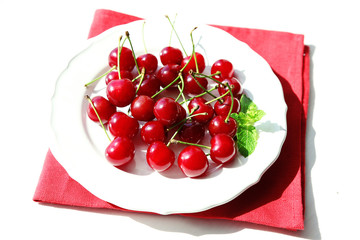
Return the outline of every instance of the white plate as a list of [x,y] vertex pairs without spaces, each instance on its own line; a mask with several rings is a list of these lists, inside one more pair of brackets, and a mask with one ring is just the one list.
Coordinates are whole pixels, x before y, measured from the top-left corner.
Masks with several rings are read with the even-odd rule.
[[[199,212],[229,202],[258,181],[262,175],[277,158],[286,136],[286,114],[287,108],[280,83],[265,60],[246,45],[222,30],[205,25],[197,25],[198,29],[193,33],[196,50],[204,55],[208,66],[220,58],[226,58],[232,62],[247,94],[267,115],[256,125],[260,132],[257,148],[249,158],[238,156],[230,166],[218,167],[212,163],[209,172],[206,176],[195,179],[187,178],[181,173],[176,164],[166,173],[160,174],[150,169],[145,162],[146,145],[140,142],[139,135],[135,140],[138,145],[134,162],[120,170],[110,165],[104,157],[104,151],[109,142],[100,126],[88,119],[86,112],[87,102],[85,95],[105,95],[105,85],[103,80],[86,89],[83,85],[108,70],[107,60],[109,52],[117,46],[119,36],[129,31],[136,54],[143,53],[142,31],[143,21],[137,21],[132,23],[115,27],[90,40],[88,46],[70,61],[68,66],[58,79],[52,102],[51,126],[53,131],[53,141],[50,147],[54,155],[70,176],[96,196],[101,199],[126,209],[164,214]],[[145,30],[145,39],[148,51],[158,56],[161,49],[169,44],[171,27],[165,18],[154,18],[146,21]],[[176,29],[185,47],[187,53],[191,53],[190,32],[196,25],[177,19]],[[170,45],[181,48],[174,34]],[[208,137],[203,144],[208,143]]]

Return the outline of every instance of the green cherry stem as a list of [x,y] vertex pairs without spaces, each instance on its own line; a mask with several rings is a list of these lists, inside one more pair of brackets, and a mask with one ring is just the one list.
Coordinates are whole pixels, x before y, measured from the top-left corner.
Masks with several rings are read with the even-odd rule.
[[172,29],[176,35],[183,50],[186,56],[188,56],[186,52],[184,47],[183,46],[179,36],[178,35],[175,29],[173,24],[168,16],[169,15],[165,15],[165,16],[168,20],[172,28]]
[[205,104],[209,104],[216,101],[220,100],[227,95],[230,91],[229,89],[226,93],[220,96],[206,102]]
[[107,132],[98,113],[91,99],[87,94],[86,96],[87,100],[88,100],[92,107],[99,120],[100,123],[106,135],[110,142],[112,141]]
[[136,96],[140,88],[144,78],[145,72],[145,68],[142,68],[141,73],[139,76],[140,76],[140,79],[139,84],[136,90],[135,94]]
[[173,143],[178,143],[182,144],[195,146],[208,149],[211,150],[211,147],[204,145],[194,143],[186,142],[174,139],[171,139],[170,142]]
[[176,99],[175,98],[175,102],[179,102],[178,101],[182,95],[184,88],[184,80],[182,76],[182,73],[179,73],[179,77],[181,81],[180,80],[181,84],[181,88],[178,84],[179,93]]
[[[170,34],[169,45],[170,47],[171,45],[172,37],[173,33],[173,29],[172,29]],[[175,25],[175,21],[176,21],[177,14],[176,14],[174,19],[172,23],[174,25]]]
[[205,91],[207,92],[204,92],[195,96],[185,100],[181,102],[180,103],[180,104],[184,104],[186,102],[190,101],[195,98],[203,96],[207,94],[210,94],[210,92],[216,90],[218,87],[218,85],[217,85],[212,88],[208,90]]
[[192,34],[195,29],[196,31],[197,27],[195,27],[190,33],[191,40],[192,44],[192,54],[194,57],[195,64],[196,68],[196,72],[199,73],[199,70],[196,56],[195,51],[195,47]]
[[122,36],[122,34],[119,38],[118,44],[118,48],[117,63],[117,68],[119,79],[121,79],[120,63],[120,57],[123,46],[126,40],[126,37],[124,40],[122,44],[121,45]]
[[231,99],[231,103],[229,112],[225,120],[225,123],[228,123],[230,116],[232,112],[234,101],[234,97],[232,91],[232,87],[228,84],[230,83],[226,83],[227,86],[229,90],[228,90],[230,93]]
[[141,72],[138,65],[135,54],[134,49],[132,43],[130,39],[130,35],[128,31],[125,32],[126,36],[126,37],[129,41],[132,52],[132,53],[135,63],[138,73],[139,74],[141,74]]
[[85,83],[85,87],[89,87],[88,86],[102,78],[108,74],[116,68],[116,66],[114,66],[111,68],[106,72],[100,76],[91,81],[86,84]]
[[144,20],[142,28],[142,40],[144,48],[145,53],[148,53],[146,46],[144,35],[144,31],[145,23],[146,23]]
[[[185,96],[183,90],[181,93],[183,100],[183,101],[185,104],[187,112],[190,112],[188,104]],[[178,88],[180,92],[180,87],[178,84]]]
[[[219,84],[224,86],[225,87],[226,85],[218,80],[212,77],[214,75],[219,75],[215,73],[216,74],[208,75],[204,75],[206,74],[196,72],[196,73],[193,74],[198,77],[203,77],[208,78]],[[219,73],[220,75],[220,72]]]

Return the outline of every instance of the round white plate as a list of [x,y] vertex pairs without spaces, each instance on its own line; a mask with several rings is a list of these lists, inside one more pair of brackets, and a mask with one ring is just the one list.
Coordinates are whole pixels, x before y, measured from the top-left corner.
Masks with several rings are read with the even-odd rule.
[[[183,175],[176,164],[166,172],[161,174],[154,171],[147,165],[145,159],[146,147],[137,135],[135,141],[137,148],[134,161],[121,169],[114,168],[105,158],[104,153],[109,141],[99,125],[88,119],[86,112],[88,102],[84,96],[105,95],[105,84],[103,79],[87,88],[83,86],[109,69],[107,62],[109,52],[118,45],[119,36],[129,31],[136,54],[144,53],[142,36],[143,20],[115,27],[90,40],[88,46],[71,60],[68,66],[58,79],[52,101],[51,125],[53,132],[53,141],[50,147],[55,157],[71,177],[100,199],[129,210],[151,212],[160,214],[189,213],[202,211],[228,202],[236,197],[259,180],[262,175],[277,158],[286,137],[286,114],[287,108],[280,83],[265,60],[246,45],[222,30],[205,25],[196,25],[177,19],[176,29],[188,54],[192,51],[190,32],[195,26],[199,27],[193,33],[196,50],[204,55],[207,65],[211,66],[217,59],[224,58],[230,60],[236,69],[236,74],[242,83],[245,92],[266,115],[257,125],[260,135],[255,152],[246,159],[238,155],[234,162],[226,166],[218,166],[211,162],[209,171],[205,176],[198,178],[188,178]],[[148,51],[158,57],[161,49],[169,44],[171,28],[165,17],[146,20],[144,35]],[[173,33],[171,45],[180,48],[177,38]],[[210,138],[206,138],[202,144],[208,144]],[[180,146],[173,146],[177,154]],[[128,41],[125,46],[129,47]]]

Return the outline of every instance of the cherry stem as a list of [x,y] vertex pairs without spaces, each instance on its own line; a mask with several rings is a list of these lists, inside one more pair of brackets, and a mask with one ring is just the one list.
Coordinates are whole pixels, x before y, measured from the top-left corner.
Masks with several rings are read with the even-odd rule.
[[[172,29],[170,34],[169,45],[170,47],[171,45],[172,37],[173,29]],[[177,14],[176,14],[174,19],[172,23],[174,25],[175,25],[175,21],[176,21]]]
[[144,78],[145,72],[145,68],[142,68],[141,73],[139,76],[140,76],[140,79],[139,84],[136,90],[135,94],[136,96],[140,88]]
[[[194,79],[197,84],[201,89],[214,98],[216,98],[216,96],[209,91],[200,84],[194,75],[194,73],[190,68],[190,71],[189,72]],[[222,100],[218,100],[221,102],[222,104]]]
[[[186,98],[183,91],[181,93],[183,100],[184,103],[185,101],[185,104],[187,112],[190,112]],[[180,92],[180,87],[178,84],[178,88]]]
[[112,141],[107,132],[98,113],[91,99],[87,94],[86,97],[91,105],[94,111],[97,116],[100,123],[106,135],[110,142]]
[[126,37],[129,41],[132,52],[132,53],[135,63],[138,73],[139,74],[141,74],[141,72],[138,65],[134,51],[132,43],[130,39],[130,35],[128,31],[125,32],[126,36]]
[[121,79],[120,63],[120,58],[122,49],[124,44],[126,40],[125,38],[122,44],[120,44],[122,39],[122,34],[119,39],[118,46],[117,64],[117,68],[119,79]]
[[232,87],[228,84],[230,83],[226,83],[226,86],[227,84],[229,90],[228,91],[230,92],[231,98],[231,103],[229,112],[225,120],[225,123],[228,123],[230,116],[232,112],[234,101],[234,97],[232,91]]
[[217,101],[221,99],[227,95],[227,93],[228,95],[230,90],[229,89],[226,93],[220,96],[206,102],[205,104],[209,104],[215,101]]
[[212,88],[208,90],[205,91],[207,92],[204,92],[195,96],[185,100],[179,103],[182,104],[186,102],[190,101],[195,98],[203,96],[207,94],[210,94],[210,92],[217,89],[218,87],[218,85],[217,85]]
[[196,26],[190,33],[191,40],[192,44],[192,55],[193,53],[196,68],[196,72],[199,73],[199,70],[196,56],[195,51],[195,46],[193,40],[192,32],[198,28]]
[[182,94],[184,89],[184,80],[181,73],[179,73],[179,77],[181,80],[181,86],[180,88],[178,84],[179,93],[176,99],[175,98],[175,102],[179,102],[178,101]]
[[208,149],[211,150],[211,147],[204,145],[193,143],[181,141],[179,140],[171,139],[170,142],[173,143],[178,143],[182,144],[195,146]]
[[175,33],[184,52],[186,56],[188,56],[186,52],[184,47],[183,46],[181,41],[175,29],[173,24],[170,19],[166,14],[165,16],[168,20],[172,28],[172,29]]
[[148,53],[145,42],[144,33],[144,27],[146,22],[144,20],[142,28],[142,39],[144,47],[145,53]]
[[174,84],[180,77],[180,75],[187,66],[189,63],[192,57],[192,54],[189,60],[183,67],[184,68],[181,68],[177,77],[170,83],[159,91],[152,96],[151,98],[154,98],[162,92]]
[[87,87],[91,84],[97,81],[102,78],[108,74],[116,68],[116,66],[114,66],[111,68],[106,72],[100,76],[96,78],[90,82],[86,84],[85,83],[85,87]]
[[130,81],[133,82],[140,78],[142,75],[143,74],[139,74],[139,75],[135,77],[135,78]]
[[[226,85],[220,81],[212,77],[214,75],[219,75],[215,73],[216,74],[208,75],[204,75],[206,74],[196,72],[196,73],[193,74],[199,77],[203,77],[208,78],[219,84],[224,86],[225,87]],[[220,72],[219,73],[220,75]]]

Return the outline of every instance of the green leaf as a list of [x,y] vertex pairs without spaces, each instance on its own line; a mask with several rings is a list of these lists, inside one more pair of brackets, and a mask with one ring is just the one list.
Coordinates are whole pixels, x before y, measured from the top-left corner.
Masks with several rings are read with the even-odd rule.
[[257,145],[258,133],[255,127],[253,126],[248,126],[244,127],[240,127],[236,135],[237,139],[237,146],[240,153],[242,156],[247,157],[254,152]]

